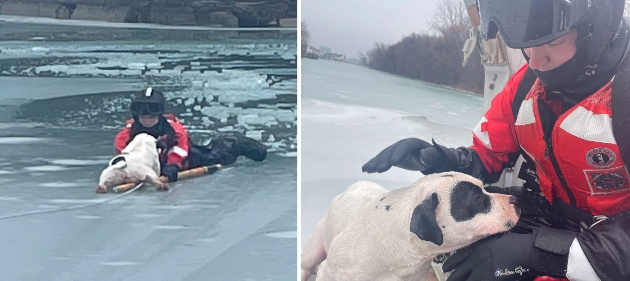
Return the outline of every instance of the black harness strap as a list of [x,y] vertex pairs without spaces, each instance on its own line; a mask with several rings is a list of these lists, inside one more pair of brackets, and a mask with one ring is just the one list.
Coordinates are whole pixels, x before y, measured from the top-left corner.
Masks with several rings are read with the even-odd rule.
[[512,104],[512,109],[515,121],[516,121],[518,114],[520,108],[522,103],[533,86],[537,78],[535,74],[532,69],[528,67],[525,74],[518,87],[514,98]]
[[626,165],[626,166],[630,165],[630,59],[628,59],[627,52],[619,69],[616,74],[611,87],[612,89],[611,97],[613,134],[619,148],[621,158]]

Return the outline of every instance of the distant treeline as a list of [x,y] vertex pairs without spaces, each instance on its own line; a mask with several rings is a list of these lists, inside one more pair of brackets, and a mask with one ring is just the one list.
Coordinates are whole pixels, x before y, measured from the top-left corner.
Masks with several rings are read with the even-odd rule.
[[461,0],[440,0],[438,4],[438,10],[429,24],[433,33],[412,34],[405,37],[400,41],[392,45],[378,43],[364,54],[359,54],[362,64],[376,70],[387,72],[410,78],[443,85],[477,93],[483,95],[484,79],[484,69],[480,62],[480,55],[475,51],[468,60],[466,66],[462,67],[463,55],[462,50],[470,28],[465,9]]

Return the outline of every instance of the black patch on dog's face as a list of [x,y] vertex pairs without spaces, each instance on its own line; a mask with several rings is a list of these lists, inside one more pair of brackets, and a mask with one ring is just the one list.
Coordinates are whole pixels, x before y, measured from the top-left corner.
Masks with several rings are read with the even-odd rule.
[[488,213],[492,207],[491,199],[488,195],[484,194],[481,188],[473,183],[464,181],[456,184],[451,193],[451,214],[455,221],[460,222],[472,219],[475,215]]
[[411,218],[410,229],[419,239],[431,242],[439,246],[443,244],[443,234],[436,220],[436,209],[439,203],[438,195],[434,192],[424,200],[424,201],[415,208]]
[[388,212],[389,211],[391,207],[391,205],[386,205],[385,208]]

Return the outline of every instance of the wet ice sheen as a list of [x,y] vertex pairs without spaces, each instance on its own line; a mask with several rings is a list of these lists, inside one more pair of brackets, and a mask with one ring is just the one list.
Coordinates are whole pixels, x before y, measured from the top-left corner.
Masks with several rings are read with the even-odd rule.
[[273,238],[277,238],[296,239],[297,237],[297,232],[295,231],[284,231],[286,232],[281,232],[267,233],[263,235],[269,237]]
[[107,163],[106,159],[108,160],[113,156],[106,156],[108,157],[103,157],[104,159],[56,159],[44,160],[52,164],[68,166],[75,166],[96,165],[106,165]]
[[42,142],[46,142],[51,140],[48,138],[27,137],[0,137],[0,144],[22,144],[27,143]]
[[157,225],[152,227],[152,228],[157,229],[173,230],[190,229],[199,229],[199,227],[193,227],[181,225]]
[[128,261],[116,261],[114,262],[102,262],[99,264],[106,266],[128,266],[137,265],[140,263]]
[[81,184],[69,182],[50,182],[48,183],[43,183],[39,184],[40,186],[54,188],[73,187],[81,186]]
[[79,215],[74,217],[78,219],[82,219],[91,220],[99,219],[103,218],[101,216],[85,215]]
[[67,167],[62,166],[50,165],[41,165],[43,166],[39,166],[25,167],[24,170],[28,171],[45,172],[49,172],[62,171],[72,169]]

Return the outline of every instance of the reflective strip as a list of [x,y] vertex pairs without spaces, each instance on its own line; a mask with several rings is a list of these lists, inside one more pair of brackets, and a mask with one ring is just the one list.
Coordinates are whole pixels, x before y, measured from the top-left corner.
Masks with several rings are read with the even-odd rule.
[[171,153],[175,153],[182,157],[187,157],[188,155],[187,151],[182,148],[178,146],[174,146],[170,151],[169,149],[169,154]]
[[612,118],[607,114],[596,114],[581,106],[579,106],[567,116],[560,126],[561,128],[570,134],[582,139],[590,141],[613,144],[617,144],[613,135]]
[[[483,131],[481,126],[487,126],[487,122],[488,122],[487,117],[483,116],[475,128],[474,127],[473,133],[478,139],[482,141],[482,142],[488,149],[492,149],[492,146],[489,139],[488,131],[485,127]],[[485,123],[486,125],[482,125]]]
[[517,116],[517,121],[516,119],[515,125],[526,125],[530,124],[535,123],[536,119],[534,114],[533,103],[533,99],[527,99],[522,102],[522,103]]
[[577,239],[574,239],[569,250],[568,262],[567,269],[567,278],[572,281],[600,281],[600,279],[597,275],[590,263],[586,257]]

